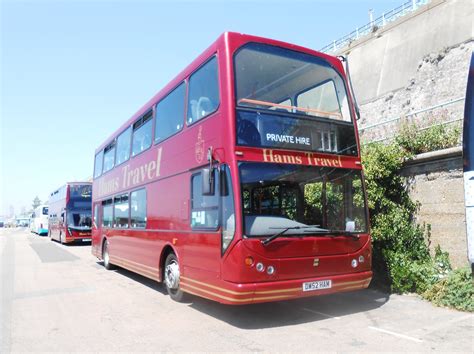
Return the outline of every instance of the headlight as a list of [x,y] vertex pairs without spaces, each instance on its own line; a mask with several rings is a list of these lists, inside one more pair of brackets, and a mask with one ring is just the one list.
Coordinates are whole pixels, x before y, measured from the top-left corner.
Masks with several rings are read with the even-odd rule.
[[259,272],[263,272],[265,268],[265,266],[261,263],[260,262],[256,264],[256,270]]

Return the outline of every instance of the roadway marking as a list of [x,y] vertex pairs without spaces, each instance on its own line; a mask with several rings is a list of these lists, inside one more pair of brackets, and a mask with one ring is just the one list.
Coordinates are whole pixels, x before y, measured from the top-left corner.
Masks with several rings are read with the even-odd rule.
[[401,338],[413,341],[418,343],[422,343],[423,341],[423,340],[413,337],[391,331],[380,328],[369,326],[368,327],[368,328],[373,330],[388,334]]
[[91,287],[75,287],[73,288],[58,288],[48,289],[23,293],[19,293],[15,294],[14,299],[16,300],[48,296],[55,295],[78,293],[91,292],[96,290]]
[[0,351],[5,353],[10,352],[12,340],[12,308],[14,293],[15,269],[15,259],[16,249],[14,236],[10,232],[7,236],[0,260],[0,272],[2,281],[2,285],[0,288],[0,318],[2,318],[0,326]]
[[452,319],[436,325],[428,327],[426,332],[422,333],[425,335],[431,334],[450,325],[455,323],[464,321],[468,319],[474,320],[474,315],[469,314],[464,316],[457,318]]
[[334,316],[321,312],[306,308],[303,307],[302,310],[312,313],[321,315],[328,318],[333,318],[337,320],[339,320],[342,318],[335,316]]

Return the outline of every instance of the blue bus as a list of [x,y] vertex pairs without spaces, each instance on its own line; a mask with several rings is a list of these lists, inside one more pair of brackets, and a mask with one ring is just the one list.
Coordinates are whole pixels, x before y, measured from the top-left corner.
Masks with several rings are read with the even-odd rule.
[[463,162],[464,180],[465,206],[467,234],[468,257],[474,276],[474,96],[474,52],[471,57],[466,94],[463,131]]

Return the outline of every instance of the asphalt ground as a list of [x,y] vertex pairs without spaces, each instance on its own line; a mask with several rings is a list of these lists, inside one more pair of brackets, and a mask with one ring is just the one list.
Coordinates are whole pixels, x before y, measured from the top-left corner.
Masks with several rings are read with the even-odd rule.
[[108,271],[90,254],[90,244],[64,245],[30,233],[25,229],[0,229],[1,318],[1,352],[141,352],[145,351],[266,352],[420,352],[429,351],[474,353],[474,315],[434,306],[414,296],[389,295],[374,289],[288,301],[242,306],[227,306],[196,297],[185,303],[176,303],[166,295],[160,284],[123,269]]

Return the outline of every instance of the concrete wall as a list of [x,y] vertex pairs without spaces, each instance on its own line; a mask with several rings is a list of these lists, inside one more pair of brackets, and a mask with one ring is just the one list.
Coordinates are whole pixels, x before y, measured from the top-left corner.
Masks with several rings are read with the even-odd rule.
[[[362,141],[380,140],[393,136],[403,121],[413,121],[423,126],[458,119],[457,124],[461,124],[464,102],[458,100],[465,95],[469,62],[473,47],[473,4],[471,0],[434,0],[415,11],[352,43],[338,53],[348,56],[356,95],[361,109],[361,119],[359,123]],[[426,113],[413,115],[412,113],[446,102],[449,104]]]
[[[355,91],[361,110],[359,125],[362,142],[389,139],[395,136],[401,125],[406,122],[416,122],[420,128],[443,122],[461,125],[462,121],[469,63],[473,47],[473,11],[474,5],[472,0],[432,0],[429,4],[352,43],[337,53],[348,56]],[[452,150],[423,154],[407,164],[402,173],[406,177],[412,199],[420,203],[417,222],[431,224],[431,251],[438,244],[449,253],[453,266],[467,265],[467,252],[461,148]],[[436,108],[430,108],[442,104]]]
[[[450,121],[460,126],[462,122],[468,70],[472,48],[472,41],[452,47],[443,49],[439,52],[427,54],[419,63],[414,74],[405,87],[388,93],[361,105],[361,118],[359,124],[362,140],[366,142],[392,137],[404,123],[415,123],[420,127],[426,127],[438,123]],[[445,105],[426,111],[423,110],[445,103]],[[421,111],[425,112],[415,114]]]
[[357,96],[361,104],[377,98],[390,92],[405,87],[415,75],[421,60],[430,53],[437,53],[448,47],[452,47],[471,40],[473,36],[473,4],[471,0],[434,0],[427,5],[421,7],[413,13],[405,16],[361,39],[352,43],[349,47],[342,49],[340,53],[348,55],[351,65],[351,71]]
[[431,241],[430,248],[433,253],[435,247],[439,244],[443,250],[449,252],[452,265],[456,267],[468,266],[465,216],[464,207],[464,193],[461,148],[454,148],[434,153],[422,154],[406,165],[402,173],[406,177],[412,199],[420,202],[420,208],[416,217],[419,224],[431,224]]

